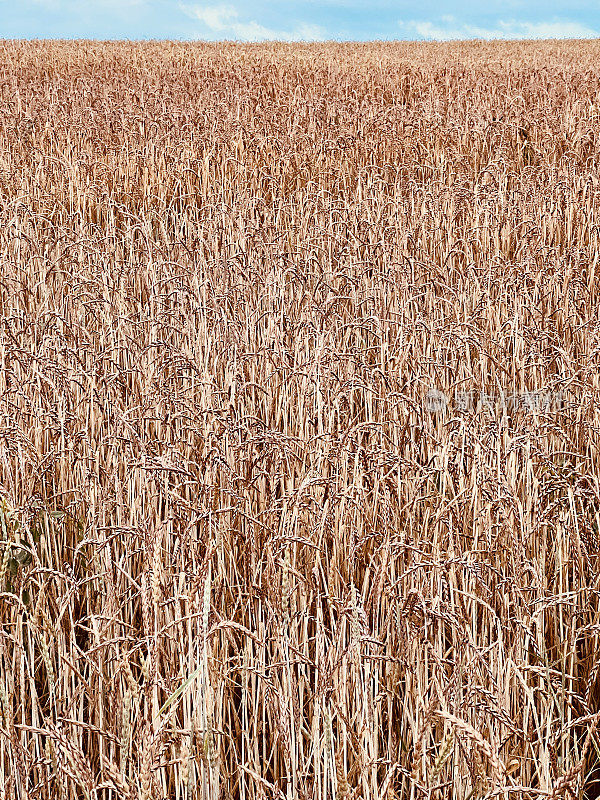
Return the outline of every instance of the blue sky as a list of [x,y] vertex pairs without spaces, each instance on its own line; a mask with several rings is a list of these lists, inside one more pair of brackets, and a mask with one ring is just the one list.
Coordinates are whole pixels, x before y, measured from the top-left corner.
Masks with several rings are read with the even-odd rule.
[[596,0],[489,0],[483,2],[424,0],[415,1],[391,0],[303,0],[294,3],[239,0],[198,2],[191,0],[0,0],[0,38],[195,39],[215,40],[232,39],[255,41],[270,39],[297,40],[448,39],[591,38],[600,37],[600,3]]

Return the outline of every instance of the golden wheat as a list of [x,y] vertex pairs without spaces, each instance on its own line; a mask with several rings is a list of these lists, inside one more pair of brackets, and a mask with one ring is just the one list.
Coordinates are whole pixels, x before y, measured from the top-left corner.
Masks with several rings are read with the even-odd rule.
[[599,370],[600,94],[598,42],[268,45],[0,41],[0,502],[0,800],[118,798],[334,800],[597,797],[600,468]]

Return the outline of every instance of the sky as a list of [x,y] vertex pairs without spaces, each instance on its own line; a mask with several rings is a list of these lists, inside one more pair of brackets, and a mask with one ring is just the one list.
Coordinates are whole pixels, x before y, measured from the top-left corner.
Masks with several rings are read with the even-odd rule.
[[600,2],[596,0],[490,0],[475,2],[467,0],[362,0],[301,0],[297,2],[246,0],[196,2],[192,0],[0,0],[0,38],[180,39],[261,41],[266,40],[308,41],[335,40],[378,40],[524,39],[539,38],[600,38]]

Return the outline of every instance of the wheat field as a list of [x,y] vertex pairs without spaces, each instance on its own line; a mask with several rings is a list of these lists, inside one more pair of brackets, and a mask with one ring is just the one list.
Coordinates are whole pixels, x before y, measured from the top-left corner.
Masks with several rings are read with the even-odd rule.
[[460,800],[600,797],[600,416],[599,244],[600,42],[297,44],[133,43],[1,41],[0,88],[0,800]]

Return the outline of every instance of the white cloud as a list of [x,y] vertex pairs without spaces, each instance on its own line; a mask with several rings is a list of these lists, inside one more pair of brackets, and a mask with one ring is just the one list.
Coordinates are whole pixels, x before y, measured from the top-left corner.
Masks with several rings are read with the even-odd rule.
[[227,5],[214,5],[206,6],[181,4],[180,8],[190,17],[203,23],[209,32],[209,38],[233,39],[247,41],[279,40],[284,41],[322,41],[325,37],[323,29],[317,25],[301,24],[290,30],[278,30],[266,27],[254,20],[242,20],[235,6]]
[[525,22],[514,20],[503,21],[498,19],[493,28],[483,27],[461,23],[451,16],[442,16],[437,24],[427,21],[413,20],[399,23],[401,31],[409,38],[419,38],[429,40],[457,40],[480,39],[490,40],[494,39],[513,40],[531,39],[594,38],[600,37],[600,33],[585,25],[572,21],[556,19],[544,22]]

